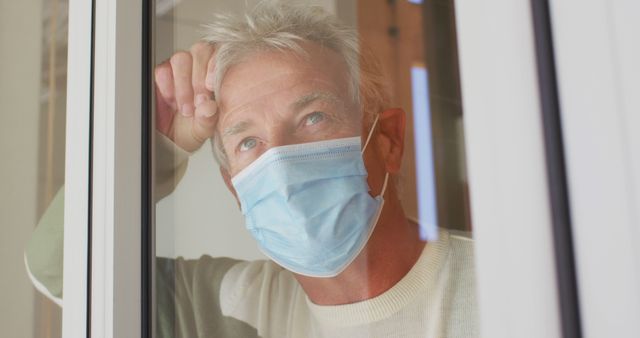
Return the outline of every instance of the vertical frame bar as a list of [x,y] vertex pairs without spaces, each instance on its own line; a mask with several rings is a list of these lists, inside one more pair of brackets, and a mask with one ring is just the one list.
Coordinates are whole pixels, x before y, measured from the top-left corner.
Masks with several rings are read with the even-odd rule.
[[640,3],[636,1],[612,0],[551,0],[550,4],[558,79],[571,208],[577,272],[583,335],[587,337],[640,337],[640,210],[640,118],[640,62],[639,19]]
[[544,127],[545,150],[552,219],[560,307],[562,334],[563,338],[578,338],[582,337],[579,309],[575,268],[574,251],[565,163],[565,156],[560,115],[554,51],[548,0],[531,0],[532,15],[535,37],[535,44],[542,119]]
[[504,338],[513,337],[550,338],[561,337],[550,204],[545,162],[544,143],[536,68],[531,7],[529,1],[517,0],[486,2],[470,0],[457,0],[455,4],[459,48],[462,94],[465,118],[465,131],[470,194],[475,243],[482,337]]
[[141,65],[141,93],[142,97],[141,108],[142,117],[141,128],[141,241],[141,338],[150,338],[155,337],[155,287],[155,273],[154,269],[155,257],[155,233],[154,229],[155,207],[153,196],[153,159],[154,155],[153,146],[154,142],[153,133],[155,126],[153,96],[154,91],[153,80],[153,69],[155,64],[153,56],[154,52],[154,42],[153,38],[155,29],[155,0],[142,0],[142,24]]
[[95,338],[138,337],[141,333],[141,209],[141,140],[140,133],[142,126],[141,110],[143,93],[141,92],[142,0],[96,0],[95,21],[94,113],[93,154],[93,186],[92,245],[91,336]]
[[62,330],[62,337],[79,338],[88,336],[89,319],[88,312],[90,306],[89,297],[90,217],[91,185],[90,176],[91,154],[92,75],[93,1],[69,0],[68,64],[67,85],[65,184],[64,229],[64,254],[63,288],[64,302]]

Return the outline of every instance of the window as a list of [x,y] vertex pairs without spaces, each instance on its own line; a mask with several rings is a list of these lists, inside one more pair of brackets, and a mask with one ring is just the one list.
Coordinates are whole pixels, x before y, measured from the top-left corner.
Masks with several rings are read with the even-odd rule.
[[[478,324],[471,225],[465,164],[462,109],[457,71],[455,34],[448,31],[454,18],[429,15],[423,4],[406,1],[309,1],[298,7],[281,3],[182,1],[174,4],[156,3],[155,58],[155,233],[156,333],[160,336],[264,336],[346,336],[399,334],[406,336],[476,335]],[[433,312],[445,320],[432,322]],[[431,40],[445,31],[442,41]]]

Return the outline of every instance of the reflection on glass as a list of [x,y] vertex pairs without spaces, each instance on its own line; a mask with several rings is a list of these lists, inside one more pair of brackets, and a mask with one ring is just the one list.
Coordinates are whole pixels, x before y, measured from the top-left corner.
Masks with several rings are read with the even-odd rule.
[[[443,148],[460,163],[462,138],[459,130],[442,138],[440,117],[452,115],[447,109],[434,111],[429,102],[423,26],[423,4],[404,1],[246,1],[183,1],[170,6],[157,6],[155,57],[159,61],[154,74],[156,105],[156,273],[157,335],[163,337],[372,337],[477,337],[477,326],[472,241],[468,233],[445,228],[469,230],[465,200],[452,192],[464,187],[464,176],[453,172],[454,180],[447,180],[441,168],[464,168],[464,163],[442,165],[437,155]],[[452,120],[461,121],[461,113]]]
[[62,249],[62,216],[64,169],[66,88],[67,18],[68,7],[66,0],[43,1],[12,2],[1,5],[0,14],[0,72],[3,76],[0,80],[0,146],[3,159],[0,178],[3,193],[0,199],[2,233],[0,237],[2,279],[0,313],[0,325],[3,337],[61,337]]
[[413,109],[412,113],[413,117],[415,148],[416,178],[418,213],[418,217],[420,229],[420,237],[424,240],[437,240],[438,213],[437,212],[436,197],[434,163],[431,127],[431,113],[429,109],[428,92],[428,78],[426,68],[422,65],[415,65],[411,67],[411,76],[413,104]]

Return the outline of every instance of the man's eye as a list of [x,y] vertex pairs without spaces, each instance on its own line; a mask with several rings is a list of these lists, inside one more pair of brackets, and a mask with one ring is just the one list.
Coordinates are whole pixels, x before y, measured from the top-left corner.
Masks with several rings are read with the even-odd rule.
[[322,112],[313,112],[306,117],[305,124],[307,126],[316,124],[324,120],[325,118],[325,114]]
[[247,151],[253,148],[257,145],[257,140],[254,138],[247,138],[243,140],[242,140],[239,146],[239,151],[244,152],[242,151]]

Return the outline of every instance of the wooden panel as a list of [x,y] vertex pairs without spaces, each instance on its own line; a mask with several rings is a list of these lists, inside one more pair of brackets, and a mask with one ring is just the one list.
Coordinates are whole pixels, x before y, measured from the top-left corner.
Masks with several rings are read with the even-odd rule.
[[400,196],[408,216],[417,217],[417,204],[415,168],[411,77],[411,67],[416,64],[425,64],[424,55],[424,40],[422,32],[422,15],[420,6],[404,1],[368,0],[358,0],[358,28],[361,40],[364,46],[372,50],[380,62],[384,73],[389,81],[392,106],[405,109],[407,116],[405,147],[405,154],[400,181]]
[[407,116],[407,124],[405,144],[405,155],[401,177],[401,196],[405,210],[408,216],[414,217],[418,215],[414,134],[413,117],[411,68],[416,65],[425,65],[429,73],[430,91],[430,101],[432,116],[435,171],[436,171],[439,225],[447,228],[470,229],[464,155],[464,139],[462,133],[462,109],[460,101],[459,79],[454,14],[450,0],[431,1],[428,5],[413,4],[408,1],[371,0],[358,0],[358,29],[363,45],[372,50],[379,60],[390,85],[392,106],[405,109]]

